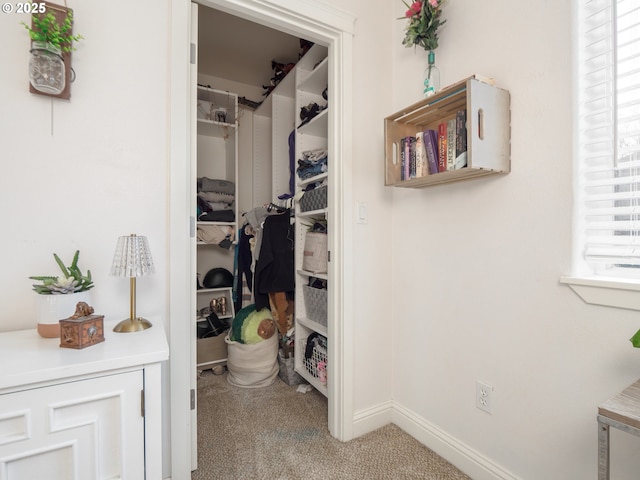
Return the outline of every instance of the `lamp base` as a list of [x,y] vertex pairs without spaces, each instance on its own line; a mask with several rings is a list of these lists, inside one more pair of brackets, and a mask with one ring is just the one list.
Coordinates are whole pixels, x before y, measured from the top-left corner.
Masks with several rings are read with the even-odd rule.
[[152,323],[144,318],[139,317],[134,320],[128,319],[123,320],[116,325],[113,330],[115,332],[119,332],[124,333],[142,331],[152,327]]

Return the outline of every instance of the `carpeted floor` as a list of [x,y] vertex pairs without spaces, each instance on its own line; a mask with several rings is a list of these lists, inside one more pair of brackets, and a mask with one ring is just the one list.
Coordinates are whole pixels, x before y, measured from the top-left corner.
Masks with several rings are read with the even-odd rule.
[[350,479],[385,480],[389,479],[468,480],[468,477],[394,425],[390,425],[345,443],[331,437],[327,428],[327,399],[315,390],[304,393],[296,392],[296,386],[289,386],[278,378],[274,384],[266,388],[249,389],[232,386],[226,380],[226,375],[215,375],[209,370],[205,370],[198,381],[198,469],[192,473],[192,480],[223,480],[256,479],[275,480]]

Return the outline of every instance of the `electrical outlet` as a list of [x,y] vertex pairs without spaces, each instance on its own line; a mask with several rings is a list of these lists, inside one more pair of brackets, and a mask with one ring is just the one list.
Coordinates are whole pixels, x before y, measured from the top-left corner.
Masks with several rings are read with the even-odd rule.
[[491,414],[492,398],[493,387],[490,386],[482,382],[477,381],[476,386],[476,407],[486,412]]

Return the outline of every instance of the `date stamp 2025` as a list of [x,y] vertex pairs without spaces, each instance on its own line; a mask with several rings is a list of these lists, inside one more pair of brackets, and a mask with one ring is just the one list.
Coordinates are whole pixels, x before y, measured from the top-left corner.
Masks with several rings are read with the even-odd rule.
[[25,13],[29,14],[46,13],[46,4],[43,2],[22,2],[14,3],[10,2],[2,3],[1,9],[3,13],[7,14],[14,13],[21,14]]

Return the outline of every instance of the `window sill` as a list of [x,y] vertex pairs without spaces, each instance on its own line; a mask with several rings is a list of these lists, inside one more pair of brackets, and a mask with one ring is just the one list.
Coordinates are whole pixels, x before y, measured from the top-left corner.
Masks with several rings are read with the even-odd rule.
[[561,276],[560,282],[566,284],[581,298],[588,304],[600,305],[621,308],[636,310],[640,310],[640,281],[635,280],[606,278]]

